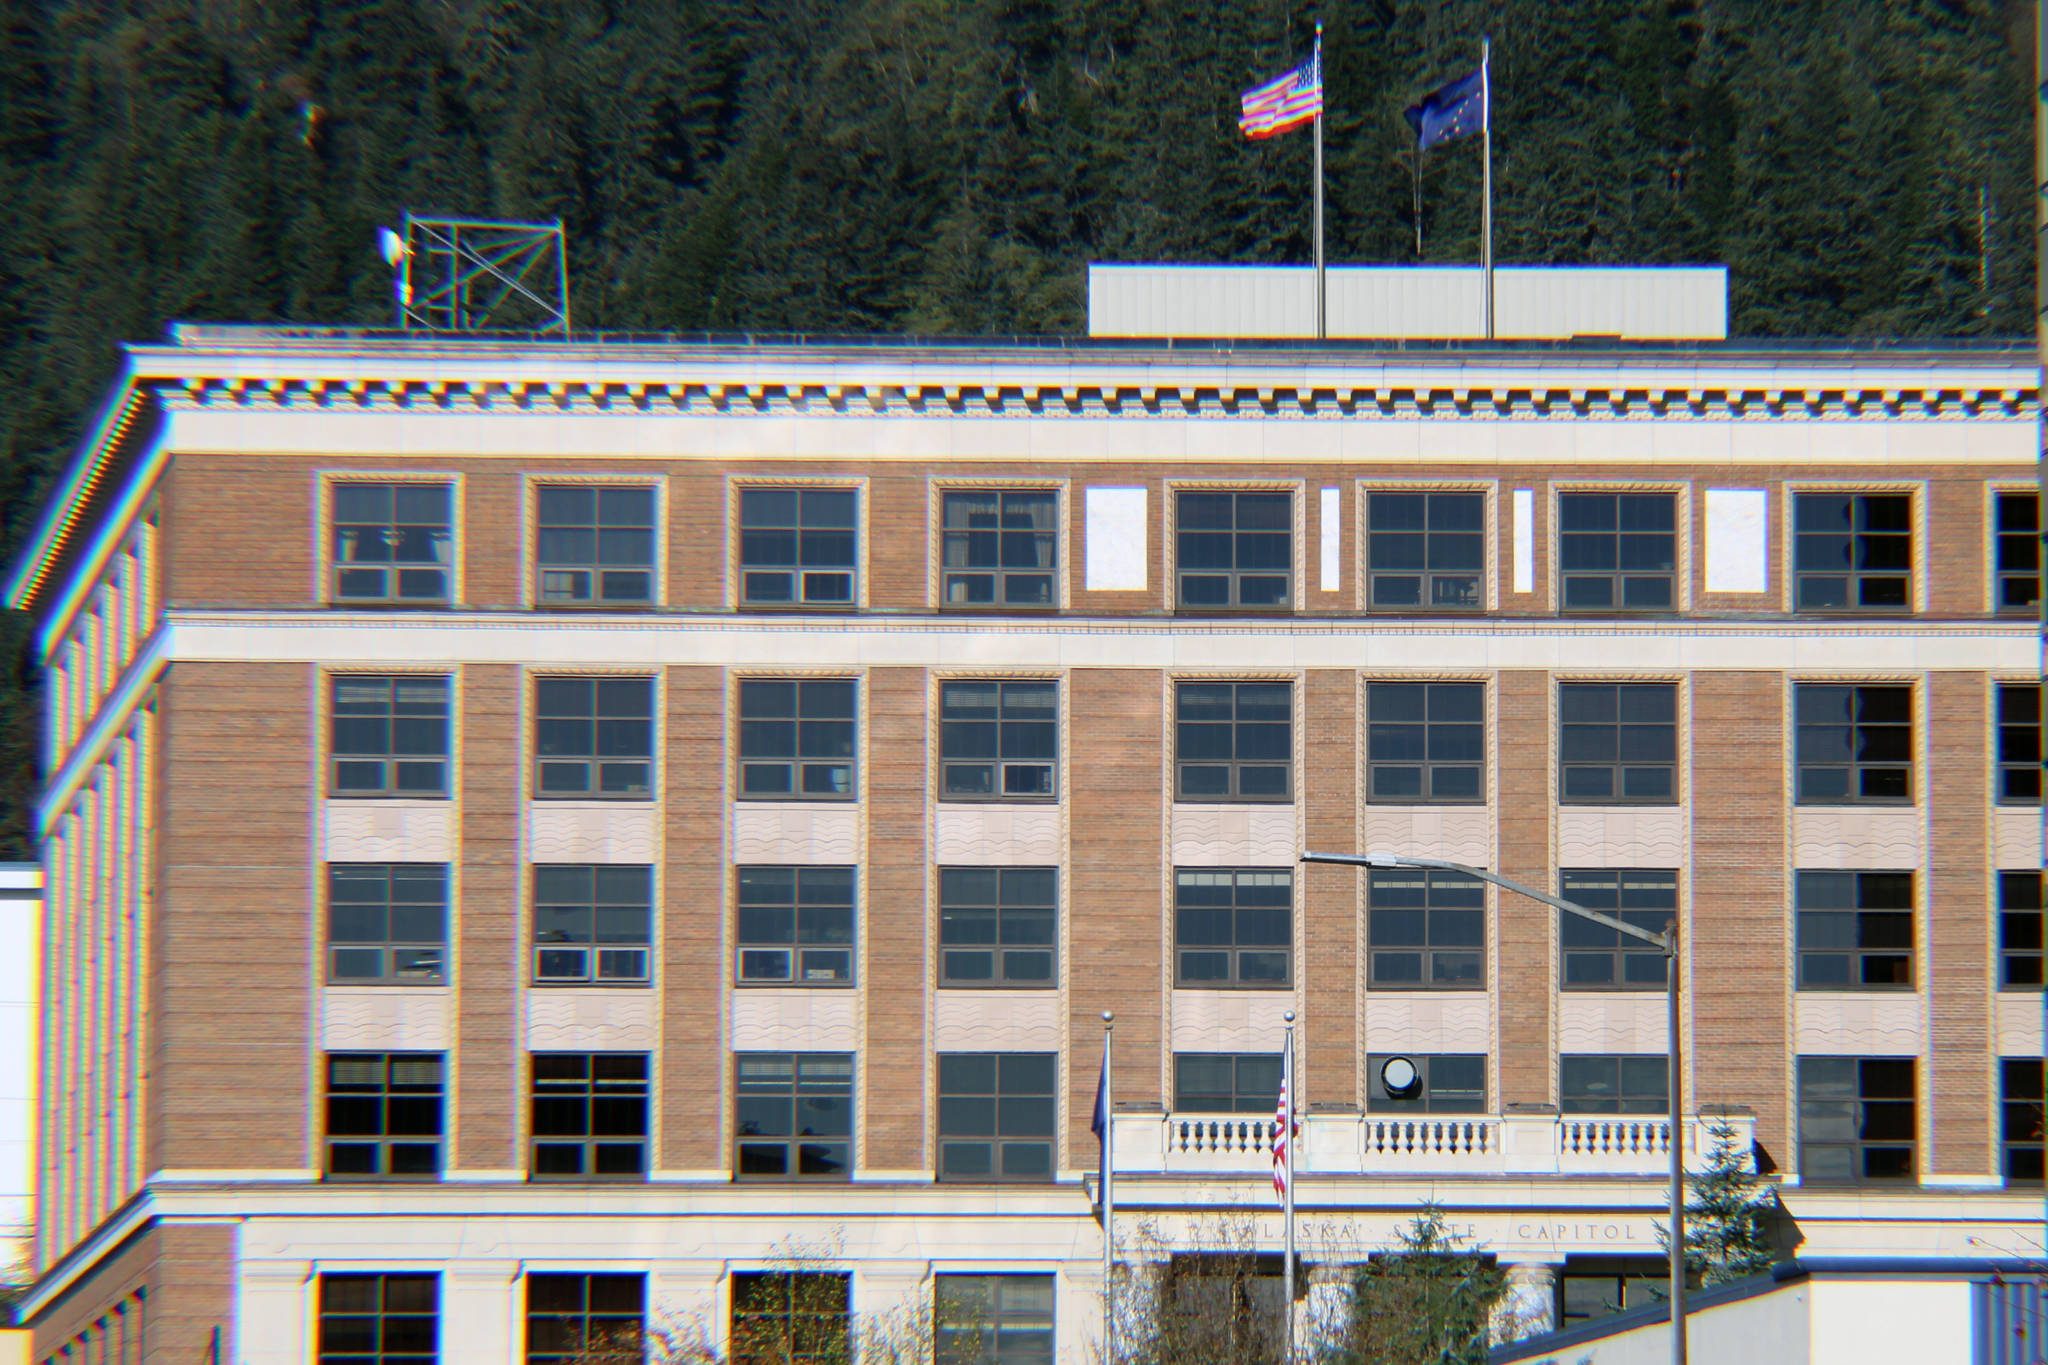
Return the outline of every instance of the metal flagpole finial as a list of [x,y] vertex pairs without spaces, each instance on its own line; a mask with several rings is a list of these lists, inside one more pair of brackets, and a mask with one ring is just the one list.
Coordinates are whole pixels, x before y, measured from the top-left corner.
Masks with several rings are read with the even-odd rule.
[[1106,1010],[1101,1012],[1101,1017],[1106,1027],[1113,1027],[1114,1015],[1113,1011]]
[[1295,1012],[1291,1009],[1284,1011],[1283,1017],[1283,1021],[1287,1024],[1291,1025],[1295,1019]]

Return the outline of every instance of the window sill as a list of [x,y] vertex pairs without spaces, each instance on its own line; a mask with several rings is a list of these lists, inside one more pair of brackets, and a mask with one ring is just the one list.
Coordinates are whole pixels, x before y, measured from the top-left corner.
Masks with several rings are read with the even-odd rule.
[[[1642,996],[1665,996],[1668,992],[1668,985],[1659,983],[1654,985],[1646,984],[1607,985],[1563,984],[1559,985],[1559,994],[1605,996],[1627,995]],[[1658,956],[1658,950],[1644,945],[1644,956]]]
[[1211,981],[1188,981],[1176,980],[1171,988],[1177,991],[1204,992],[1210,991],[1240,993],[1256,993],[1281,994],[1294,992],[1296,986],[1291,981],[1283,983],[1238,983]]
[[648,1176],[644,1174],[622,1175],[617,1176],[587,1175],[564,1176],[529,1173],[527,1177],[528,1183],[539,1185],[562,1186],[609,1186],[642,1185],[650,1183]]
[[739,1185],[800,1186],[821,1185],[846,1185],[852,1183],[853,1173],[849,1171],[843,1174],[826,1176],[778,1175],[750,1175],[734,1172],[732,1182]]
[[650,601],[610,602],[559,602],[536,600],[530,603],[530,610],[541,612],[599,613],[608,612],[652,612],[661,610],[664,604]]
[[856,795],[836,796],[826,796],[815,794],[799,794],[783,796],[770,796],[758,794],[740,794],[733,798],[734,805],[768,805],[817,804],[838,806],[858,804],[859,799]]
[[847,602],[818,603],[766,602],[740,601],[734,610],[745,613],[788,614],[830,614],[841,615],[858,613],[864,609],[862,604]]
[[330,979],[323,983],[327,988],[412,990],[427,989],[445,989],[450,985],[446,977],[440,978],[400,981],[392,981],[377,979]]
[[436,601],[330,600],[325,604],[328,608],[338,610],[449,610],[459,605],[445,599]]
[[1796,995],[1838,996],[1843,995],[1913,997],[1919,993],[1920,988],[1910,984],[1879,984],[1856,983],[1845,985],[1829,985],[1823,986],[1801,985],[1795,986]]
[[1653,800],[1630,800],[1622,798],[1570,798],[1558,797],[1557,804],[1562,808],[1619,808],[1642,809],[1671,808],[1684,806],[1684,800],[1677,798],[1661,798]]
[[1888,810],[1907,811],[1912,810],[1919,804],[1911,798],[1899,800],[1831,801],[1793,801],[1793,809],[1802,811],[1823,810],[1859,811],[1864,810]]
[[791,990],[818,990],[837,991],[854,989],[859,984],[855,981],[819,981],[758,980],[754,981],[734,981],[733,989],[744,991]]
[[1213,798],[1176,796],[1172,804],[1177,808],[1209,808],[1251,806],[1266,807],[1288,807],[1295,804],[1295,796],[1291,795],[1280,797],[1219,797]]
[[530,983],[530,989],[544,991],[573,989],[619,991],[652,989],[653,983],[647,980],[633,981],[547,980],[535,980]]
[[1365,804],[1374,808],[1382,807],[1400,809],[1484,809],[1492,803],[1486,798],[1459,800],[1448,800],[1440,798],[1393,799],[1368,797]]
[[977,807],[1002,806],[1031,806],[1048,807],[1057,806],[1061,799],[1059,795],[1022,797],[996,796],[977,796],[942,793],[936,798],[936,804],[944,806],[968,806]]
[[321,1183],[355,1186],[400,1185],[415,1186],[443,1183],[445,1177],[441,1172],[431,1174],[415,1175],[355,1175],[328,1173],[321,1176]]
[[651,793],[641,793],[610,795],[586,793],[548,793],[532,792],[527,799],[536,803],[560,803],[579,802],[612,805],[625,803],[654,804],[659,798]]
[[1449,985],[1441,983],[1387,983],[1367,982],[1366,990],[1375,992],[1428,993],[1470,995],[1484,995],[1489,988],[1486,984],[1458,985]]
[[994,992],[1053,992],[1059,989],[1057,981],[1014,982],[1010,981],[989,981],[963,982],[940,979],[934,983],[934,990],[981,993]]

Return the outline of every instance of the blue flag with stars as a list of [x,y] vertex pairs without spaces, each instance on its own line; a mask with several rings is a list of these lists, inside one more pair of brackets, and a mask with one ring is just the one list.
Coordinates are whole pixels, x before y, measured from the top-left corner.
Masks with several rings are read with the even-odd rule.
[[1405,116],[1416,133],[1419,150],[1425,151],[1437,144],[1454,140],[1482,130],[1486,121],[1486,101],[1483,69],[1474,71],[1439,88],[1405,111]]

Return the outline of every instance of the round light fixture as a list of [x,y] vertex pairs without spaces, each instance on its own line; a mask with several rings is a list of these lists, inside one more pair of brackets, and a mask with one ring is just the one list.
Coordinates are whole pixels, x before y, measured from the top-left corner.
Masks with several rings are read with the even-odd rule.
[[1383,1063],[1380,1075],[1387,1098],[1394,1100],[1408,1100],[1418,1097],[1422,1088],[1422,1080],[1419,1070],[1413,1061],[1403,1056],[1394,1056]]

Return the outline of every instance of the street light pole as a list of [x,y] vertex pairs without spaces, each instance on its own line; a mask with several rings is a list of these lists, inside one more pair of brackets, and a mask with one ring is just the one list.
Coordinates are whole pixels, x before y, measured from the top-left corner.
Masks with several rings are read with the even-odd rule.
[[1672,1365],[1686,1365],[1688,1357],[1685,1327],[1684,1128],[1682,1117],[1679,952],[1679,929],[1674,916],[1663,936],[1487,870],[1447,860],[1382,853],[1354,854],[1303,852],[1301,862],[1382,868],[1432,869],[1458,872],[1515,892],[1631,937],[1661,947],[1667,958],[1667,1088],[1669,1112],[1669,1174],[1671,1357]]

